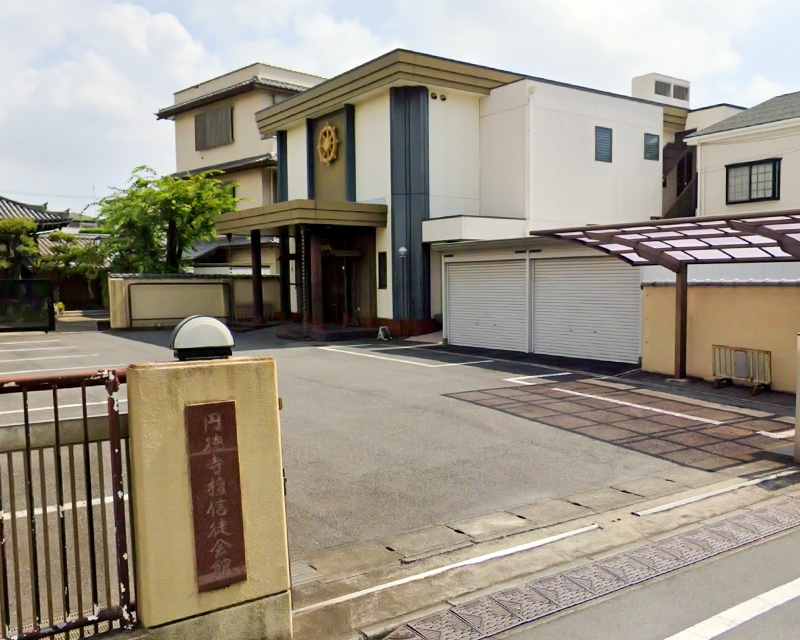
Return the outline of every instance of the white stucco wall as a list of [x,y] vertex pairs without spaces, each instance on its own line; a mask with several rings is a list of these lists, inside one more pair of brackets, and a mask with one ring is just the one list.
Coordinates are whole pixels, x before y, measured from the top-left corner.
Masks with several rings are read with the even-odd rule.
[[307,199],[308,193],[306,131],[305,126],[301,125],[288,130],[287,135],[287,172],[288,200],[301,199]]
[[481,216],[517,218],[525,219],[527,211],[527,189],[526,182],[529,143],[527,101],[528,81],[521,81],[494,90],[487,96],[480,100],[479,125],[480,175],[479,183]]
[[[356,201],[374,203],[389,205],[389,214],[387,220],[387,228],[376,228],[376,252],[387,252],[387,280],[390,286],[385,289],[377,289],[376,310],[378,318],[392,318],[392,294],[391,287],[392,277],[391,216],[390,132],[389,94],[386,92],[370,99],[355,104],[356,156]],[[377,266],[377,255],[375,261]]]
[[745,108],[739,108],[728,105],[718,105],[720,106],[711,107],[694,111],[690,111],[687,116],[686,129],[696,129],[699,131],[732,116],[742,112]]
[[[479,96],[438,87],[429,86],[429,162],[430,218],[460,215],[478,215],[480,211],[480,107]],[[432,99],[432,94],[437,94],[437,99]]]
[[263,205],[263,172],[262,168],[256,168],[250,170],[228,174],[224,176],[224,180],[231,180],[239,183],[235,193],[236,197],[246,199],[238,203],[238,209],[244,209]]
[[[663,111],[661,106],[566,87],[530,82],[530,143],[531,153],[530,176],[530,226],[534,229],[647,220],[652,216],[660,216],[662,207],[661,161],[644,160],[644,133],[662,135]],[[613,130],[612,163],[595,161],[595,126],[609,127]]]
[[[274,139],[262,140],[255,121],[255,112],[273,104],[273,95],[265,91],[253,91],[222,102],[181,114],[175,117],[176,171],[186,171],[270,153],[276,153],[276,144]],[[234,139],[232,143],[200,151],[195,150],[195,135],[194,118],[196,114],[226,104],[233,104],[233,121]]]
[[[800,143],[800,122],[775,128],[771,127],[758,131],[739,130],[713,140],[703,141],[703,137],[698,139],[698,178],[699,182],[698,215],[705,216],[729,215],[800,209],[800,156],[796,151]],[[726,165],[781,157],[780,182],[780,200],[764,201],[726,205]]]

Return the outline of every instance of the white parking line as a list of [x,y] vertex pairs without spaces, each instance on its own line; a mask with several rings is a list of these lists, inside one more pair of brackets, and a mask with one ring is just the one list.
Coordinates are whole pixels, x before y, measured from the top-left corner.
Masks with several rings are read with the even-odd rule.
[[0,377],[7,377],[12,375],[32,373],[41,373],[58,372],[74,370],[95,370],[99,371],[127,367],[127,364],[113,364],[111,365],[88,365],[76,367],[68,367],[48,369],[38,369],[24,370],[8,371],[4,372],[0,371]]
[[417,349],[421,349],[440,346],[443,344],[440,342],[438,343],[423,344],[415,345],[391,346],[383,347],[379,347],[371,349],[371,351],[390,351],[394,350]]
[[[87,501],[77,501],[74,505],[70,502],[63,504],[62,511],[69,511],[74,509],[87,508]],[[29,515],[27,510],[21,510],[14,513],[15,519],[25,518]],[[47,513],[57,513],[59,508],[58,505],[49,505],[47,508]],[[0,512],[4,521],[10,521],[12,515],[11,512]],[[113,496],[106,496],[102,501],[103,503],[108,504],[113,503]],[[34,516],[42,515],[44,510],[40,507],[36,507],[34,510]],[[96,498],[91,501],[93,506],[99,506],[101,502],[101,498]],[[124,494],[123,500],[127,501],[129,497],[128,494]]]
[[10,345],[29,344],[34,344],[55,343],[59,343],[62,341],[57,339],[49,340],[26,341],[4,342],[0,342],[0,346]]
[[39,357],[27,358],[23,358],[0,360],[0,363],[22,362],[31,361],[49,360],[64,359],[71,359],[85,357],[96,357],[101,354],[81,354],[79,355],[57,356]]
[[[65,404],[63,405],[59,404],[59,410],[71,408],[78,408],[84,406],[80,403],[74,404]],[[16,410],[0,411],[0,415],[5,415],[20,414],[25,413],[23,409]],[[29,408],[29,412],[40,411],[53,411],[53,406],[45,407]],[[91,406],[107,405],[107,401],[100,401],[96,402],[87,402],[86,405]],[[119,399],[119,403],[126,403],[127,399]],[[19,426],[17,425],[0,425],[0,429],[6,426]]]
[[[0,349],[0,353],[15,353],[35,351],[52,350],[65,350],[74,349],[78,347],[52,346],[54,347],[40,347],[32,348],[10,349]],[[5,346],[4,344],[0,344],[0,346]]]
[[722,422],[703,418],[681,413],[656,408],[623,401],[603,396],[594,395],[558,388],[554,388],[554,390],[572,395],[600,400],[614,404],[622,405],[630,407],[648,410],[657,413],[684,418],[694,421],[708,424],[719,425],[723,424]]
[[534,379],[563,376],[569,375],[573,372],[564,372],[560,373],[556,373],[536,375],[526,376],[522,376],[511,378],[503,379],[503,381],[512,383],[517,384],[529,386],[534,386],[534,383],[525,382],[525,380],[530,379]]
[[362,353],[347,351],[340,348],[323,346],[318,349],[349,355],[376,359],[429,368],[438,368],[470,365],[484,363],[493,362],[493,360],[488,359],[458,363],[435,364],[416,362],[385,356],[376,355],[369,353]]
[[795,429],[785,430],[787,431],[778,432],[774,432],[758,431],[757,434],[768,437],[774,439],[790,439],[795,437]]
[[719,636],[758,616],[763,614],[796,598],[800,597],[800,579],[796,579],[728,609],[685,630],[666,639],[667,640],[710,640]]

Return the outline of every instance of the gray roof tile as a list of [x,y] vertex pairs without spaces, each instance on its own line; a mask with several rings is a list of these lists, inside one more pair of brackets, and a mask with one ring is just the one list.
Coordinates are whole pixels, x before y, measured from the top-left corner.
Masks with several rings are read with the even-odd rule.
[[46,205],[31,205],[22,203],[0,196],[0,219],[28,219],[37,223],[42,226],[65,225],[69,223],[69,215],[65,212],[56,212],[47,210]]
[[775,97],[762,103],[686,137],[692,138],[706,135],[756,126],[800,117],[800,91]]

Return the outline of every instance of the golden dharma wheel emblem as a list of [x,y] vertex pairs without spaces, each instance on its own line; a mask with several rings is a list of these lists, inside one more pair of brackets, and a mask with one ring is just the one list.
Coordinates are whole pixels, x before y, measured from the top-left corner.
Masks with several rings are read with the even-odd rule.
[[326,122],[325,126],[320,130],[317,148],[320,161],[329,166],[332,162],[336,160],[338,152],[339,140],[337,136],[336,127]]

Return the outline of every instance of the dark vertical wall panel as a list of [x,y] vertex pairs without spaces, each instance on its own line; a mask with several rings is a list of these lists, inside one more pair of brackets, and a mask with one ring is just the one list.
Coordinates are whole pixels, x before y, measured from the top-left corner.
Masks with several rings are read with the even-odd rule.
[[[309,146],[309,160],[313,165],[315,198],[321,201],[332,202],[342,202],[347,201],[346,187],[347,155],[346,115],[344,109],[317,119],[313,121],[313,126],[309,128],[310,141]],[[320,133],[327,124],[335,127],[338,141],[337,158],[328,165],[321,160],[317,149]]]
[[278,175],[277,202],[283,202],[288,200],[288,184],[287,161],[287,135],[286,131],[277,131],[277,144],[278,164],[277,171]]
[[[393,276],[392,280],[393,300],[396,318],[405,317],[416,319],[430,318],[430,270],[429,247],[422,243],[422,222],[429,217],[430,200],[429,177],[429,138],[428,91],[426,87],[400,87],[390,89],[391,161],[391,216]],[[404,260],[398,257],[398,249],[403,246],[408,249],[408,256]]]
[[306,168],[307,176],[307,198],[311,200],[315,199],[315,167],[316,147],[315,122],[311,119],[306,119],[306,132],[307,164]]
[[348,202],[356,202],[356,161],[355,138],[355,106],[348,103],[345,107],[345,138],[344,145],[345,149],[346,177],[346,198]]

